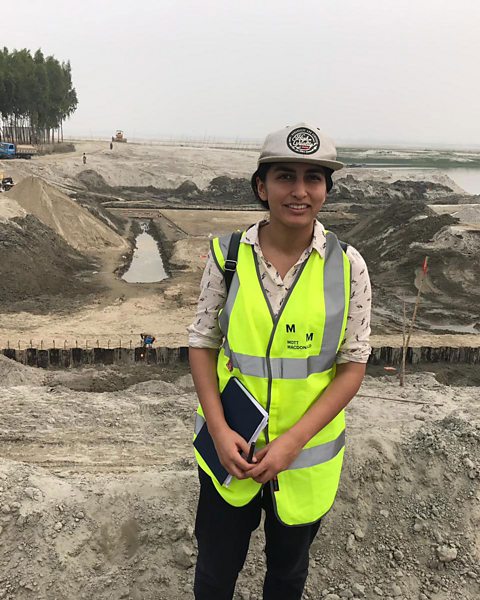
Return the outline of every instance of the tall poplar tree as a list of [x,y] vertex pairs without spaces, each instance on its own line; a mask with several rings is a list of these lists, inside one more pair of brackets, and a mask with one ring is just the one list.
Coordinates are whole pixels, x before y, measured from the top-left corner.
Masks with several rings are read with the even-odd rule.
[[54,132],[63,130],[63,122],[75,111],[78,104],[77,94],[72,82],[71,67],[69,62],[60,62],[52,56],[45,57],[40,49],[36,51],[33,57],[28,49],[10,51],[4,47],[0,54],[0,117],[3,124],[1,137],[17,143],[25,142],[42,143],[54,141]]

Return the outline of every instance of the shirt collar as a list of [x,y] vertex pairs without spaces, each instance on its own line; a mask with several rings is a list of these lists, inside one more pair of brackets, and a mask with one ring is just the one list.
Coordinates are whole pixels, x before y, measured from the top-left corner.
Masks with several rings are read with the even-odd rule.
[[[325,258],[326,238],[325,227],[317,220],[315,220],[312,240],[305,252],[309,255],[314,249],[319,254],[321,258]],[[259,246],[259,228],[270,221],[267,219],[262,219],[248,229],[243,236],[241,241],[244,243],[255,246]]]

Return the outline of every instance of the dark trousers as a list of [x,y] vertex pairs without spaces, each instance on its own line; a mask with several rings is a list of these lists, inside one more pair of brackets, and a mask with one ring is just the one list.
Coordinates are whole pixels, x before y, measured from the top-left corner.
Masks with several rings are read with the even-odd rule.
[[246,506],[237,508],[226,503],[216,490],[209,476],[199,469],[200,493],[195,528],[195,533],[198,544],[198,556],[195,575],[194,592],[196,600],[232,600],[237,578],[244,564],[248,550],[251,534],[260,525],[261,511],[265,510],[265,528],[267,569],[263,591],[263,600],[300,600],[308,573],[309,548],[319,528],[320,522],[311,525],[291,527],[281,524],[275,515],[269,484],[265,485],[257,496]]

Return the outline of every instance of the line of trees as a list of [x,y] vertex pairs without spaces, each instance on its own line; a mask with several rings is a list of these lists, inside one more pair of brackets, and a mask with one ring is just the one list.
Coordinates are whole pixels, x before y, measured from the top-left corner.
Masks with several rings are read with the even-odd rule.
[[2,140],[17,143],[27,143],[42,144],[55,142],[55,133],[58,141],[63,140],[63,123],[76,109],[78,103],[76,91],[72,84],[71,67],[69,62],[60,62],[52,56],[45,57],[40,49],[32,56],[28,49],[9,51],[5,46],[0,52],[0,116],[2,128]]

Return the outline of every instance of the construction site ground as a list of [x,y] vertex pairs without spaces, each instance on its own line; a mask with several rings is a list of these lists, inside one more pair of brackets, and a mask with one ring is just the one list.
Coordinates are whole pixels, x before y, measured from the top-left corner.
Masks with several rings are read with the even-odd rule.
[[[191,597],[196,547],[193,533],[198,484],[191,445],[196,399],[187,365],[136,365],[41,371],[0,357],[0,599],[178,600]],[[81,142],[72,153],[5,162],[0,166],[18,182],[16,194],[0,195],[1,253],[3,286],[0,296],[0,346],[102,345],[137,343],[143,330],[157,335],[157,345],[174,347],[187,344],[186,328],[193,318],[201,275],[211,237],[250,225],[261,217],[259,210],[221,210],[199,204],[197,192],[179,208],[178,200],[151,202],[149,191],[173,189],[188,180],[204,190],[213,177],[248,178],[255,167],[256,152],[116,143],[110,152],[107,142]],[[324,520],[314,544],[305,600],[352,598],[416,600],[477,600],[480,596],[480,400],[476,365],[419,365],[409,371],[405,388],[400,388],[397,373],[373,367],[347,412],[348,431],[345,467],[336,504]],[[163,254],[169,277],[160,283],[128,284],[119,277],[128,266],[138,223],[147,220]],[[459,267],[466,238],[475,247],[475,201],[458,237],[446,229],[426,243],[445,279],[436,313],[448,320],[449,270]],[[413,331],[412,346],[479,346],[475,326],[477,315],[465,299],[443,334],[426,327]],[[264,564],[262,529],[254,533],[247,563],[238,583],[235,600],[260,600]],[[400,345],[402,336],[398,318],[401,311],[380,287],[373,345]],[[394,169],[350,169],[357,183],[346,181],[345,186],[390,185],[400,176]],[[324,217],[344,231],[355,224],[348,203],[325,208]],[[55,207],[61,204],[65,219],[49,223],[37,204]],[[461,195],[461,191],[441,173],[432,172],[429,179]],[[401,176],[407,182],[421,182],[426,174],[402,169]],[[393,285],[378,266],[366,240],[378,282]],[[22,245],[26,235],[35,245],[36,264]],[[128,196],[128,186],[142,188],[145,198]],[[97,218],[95,228],[83,210],[86,205]],[[435,300],[429,280],[425,308]],[[464,287],[479,285],[470,272]],[[442,249],[448,250],[447,268],[440,262]],[[411,266],[406,263],[397,269],[397,278]],[[406,215],[414,227],[418,214]],[[472,330],[459,335],[454,327]],[[87,166],[80,159],[87,152]]]

